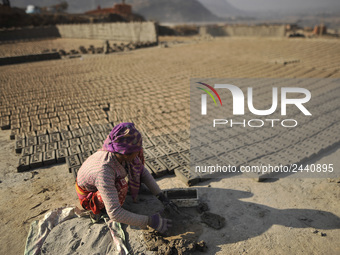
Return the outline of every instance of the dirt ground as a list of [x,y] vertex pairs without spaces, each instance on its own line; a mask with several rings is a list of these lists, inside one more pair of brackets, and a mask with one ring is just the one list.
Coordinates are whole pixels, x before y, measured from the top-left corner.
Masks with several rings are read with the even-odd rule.
[[[260,183],[249,179],[232,178],[202,183],[197,187],[201,200],[207,203],[211,211],[226,218],[226,224],[224,228],[217,230],[205,226],[198,240],[204,240],[208,247],[207,254],[335,254],[339,254],[340,250],[338,241],[340,237],[340,184],[336,180],[318,179],[301,179],[289,178],[269,181]],[[8,142],[9,131],[0,133],[1,155],[1,178],[0,190],[3,195],[0,199],[2,232],[0,254],[22,254],[31,221],[42,218],[43,214],[49,210],[64,206],[73,206],[77,204],[77,199],[74,189],[74,182],[65,165],[61,165],[37,170],[25,173],[16,173],[13,163],[18,160],[13,152],[14,148],[14,142]],[[181,188],[187,187],[174,176],[157,180],[162,189]],[[336,166],[340,166],[340,148],[316,160],[317,163],[332,163]]]
[[[39,88],[52,81],[59,81],[66,88],[83,83],[101,89],[103,79],[113,86],[123,82],[132,87],[143,83],[148,90],[150,84],[158,84],[160,89],[168,88],[173,85],[175,89],[181,88],[184,96],[188,96],[188,90],[184,88],[190,77],[320,77],[340,77],[339,67],[340,59],[339,51],[340,41],[317,39],[308,41],[297,39],[290,40],[284,39],[237,38],[225,40],[193,41],[169,48],[151,48],[139,50],[125,55],[93,56],[79,60],[62,60],[0,67],[1,89],[11,89],[21,82]],[[244,178],[227,178],[219,180],[210,180],[196,185],[201,200],[209,205],[210,212],[223,216],[226,220],[225,226],[217,231],[202,224],[202,233],[198,239],[205,241],[208,247],[207,254],[340,254],[340,186],[339,179],[298,179],[294,178],[276,179],[260,182]],[[74,190],[74,181],[65,164],[56,165],[18,174],[16,168],[19,157],[14,151],[15,142],[9,139],[10,131],[3,129],[0,133],[0,218],[1,231],[0,244],[0,254],[22,254],[30,224],[34,220],[40,219],[48,211],[55,208],[78,205],[77,197]],[[340,166],[340,148],[337,147],[313,160],[313,163],[332,163],[338,170]],[[179,188],[187,187],[176,176],[168,176],[156,180],[162,189]],[[44,42],[29,42],[16,45],[20,52],[37,51],[46,46],[35,46],[42,43],[48,47],[55,47],[52,41],[50,46]],[[1,56],[8,54],[9,46],[0,45]],[[283,64],[283,61],[300,60],[291,64]],[[18,53],[13,48],[13,56]]]

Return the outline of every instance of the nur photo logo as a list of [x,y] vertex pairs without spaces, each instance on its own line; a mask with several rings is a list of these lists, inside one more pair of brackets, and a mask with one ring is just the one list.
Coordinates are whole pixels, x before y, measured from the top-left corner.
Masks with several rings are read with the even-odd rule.
[[[303,115],[308,116],[312,115],[310,111],[303,105],[310,101],[311,97],[311,92],[307,89],[299,87],[272,87],[271,94],[265,99],[272,102],[268,109],[257,109],[254,105],[254,98],[253,87],[247,87],[246,97],[240,87],[230,84],[214,84],[214,87],[206,83],[200,82],[195,83],[205,86],[206,88],[196,87],[206,93],[201,94],[201,115],[208,115],[207,99],[207,95],[209,95],[216,106],[218,105],[212,92],[213,92],[218,99],[222,107],[222,100],[219,93],[215,90],[218,89],[219,91],[226,90],[231,93],[232,99],[232,105],[228,103],[220,110],[221,112],[226,111],[226,107],[232,107],[232,115],[239,116],[245,115],[245,105],[247,102],[247,106],[250,113],[257,116],[268,116],[276,112],[276,111],[280,102],[281,116],[287,116],[287,107],[297,107]],[[283,127],[295,127],[299,123],[294,119],[286,119],[282,120],[278,119],[253,119],[247,120],[245,119],[240,122],[236,122],[231,119],[221,119],[213,118],[213,126],[230,124],[231,126],[239,125],[246,126],[246,124],[251,127],[260,127],[264,126],[266,122],[271,123],[272,128],[278,120]],[[292,94],[296,96],[295,98],[291,98]]]

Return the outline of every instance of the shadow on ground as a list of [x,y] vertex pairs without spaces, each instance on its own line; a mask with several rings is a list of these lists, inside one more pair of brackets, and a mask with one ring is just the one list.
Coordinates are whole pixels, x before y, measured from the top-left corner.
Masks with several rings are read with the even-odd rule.
[[[209,231],[215,236],[213,244],[208,242],[207,244],[209,248],[208,252],[216,252],[220,250],[219,245],[235,243],[242,241],[261,235],[274,225],[280,225],[292,228],[314,228],[320,230],[340,229],[340,218],[332,213],[323,210],[303,209],[279,209],[251,202],[242,201],[241,199],[252,197],[254,193],[230,189],[226,189],[199,187],[197,189],[202,201],[207,203],[211,207],[210,212],[223,216],[226,220],[225,226],[219,230],[215,230],[209,227],[200,221],[200,213],[196,210],[192,210],[184,209],[184,214],[190,214],[193,220],[200,225],[200,231],[204,232]],[[135,212],[150,215],[160,210],[161,206],[156,199],[149,195],[149,197],[141,196],[141,201],[135,206],[131,203],[127,202],[129,209]],[[210,199],[213,197],[215,201],[219,201],[219,205],[213,205]],[[134,238],[133,242],[141,239]],[[174,217],[173,221],[176,221],[176,217]],[[187,230],[190,231],[190,225]],[[197,241],[201,240],[199,236]],[[182,228],[180,231],[185,232]],[[176,230],[171,231],[176,233]]]
[[224,233],[228,233],[228,235],[219,235],[222,231],[216,233],[215,251],[219,250],[218,245],[235,243],[242,241],[261,235],[274,225],[280,225],[291,228],[314,228],[320,230],[340,229],[340,218],[332,213],[323,210],[303,209],[278,209],[257,203],[241,201],[241,199],[252,197],[254,193],[229,189],[208,188],[203,187],[198,188],[201,198],[211,204],[208,199],[215,196],[214,202],[218,196],[220,202],[218,206],[214,206],[215,210],[211,209],[211,212],[216,213],[226,218],[226,226],[222,229]]

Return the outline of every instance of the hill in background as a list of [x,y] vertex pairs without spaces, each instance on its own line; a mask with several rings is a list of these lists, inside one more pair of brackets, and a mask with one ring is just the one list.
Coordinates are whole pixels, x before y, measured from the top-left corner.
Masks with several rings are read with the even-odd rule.
[[[270,11],[266,11],[268,0],[254,0],[254,4],[250,4],[250,0],[244,0],[245,4],[237,6],[249,7],[246,11],[236,8],[226,0],[186,0],[182,1],[178,0],[126,0],[126,4],[132,4],[132,12],[142,15],[145,19],[157,21],[161,23],[217,22],[242,23],[295,23],[301,26],[313,26],[317,24],[323,23],[328,27],[339,29],[340,25],[338,13],[334,14],[337,8],[332,9],[336,0],[326,0],[322,8],[315,8],[319,5],[313,7],[307,4],[301,10],[301,3],[305,3],[309,0],[301,0],[302,2],[293,4],[293,0],[289,0],[286,5],[285,11],[279,9]],[[87,11],[96,9],[99,5],[103,8],[113,7],[114,3],[121,3],[121,0],[66,0],[68,3],[68,13],[83,13]],[[29,4],[40,6],[51,6],[61,2],[58,0],[11,0],[12,6],[24,8]],[[255,8],[260,9],[264,11],[251,11]],[[331,10],[333,11],[327,12],[321,10]],[[295,10],[293,13],[287,10]],[[260,6],[255,6],[256,2]],[[271,7],[275,6],[273,2]],[[234,0],[229,0],[235,2]]]
[[[132,5],[133,12],[141,15],[150,20],[150,19],[161,22],[194,22],[215,21],[219,21],[222,19],[215,15],[209,10],[198,0],[187,0],[183,1],[179,0],[127,0],[126,3]],[[67,0],[69,5],[68,10],[69,13],[83,13],[87,11],[95,9],[99,6],[103,8],[111,7],[116,3],[121,3],[121,0]],[[40,6],[49,6],[57,4],[58,0],[30,0],[29,4]],[[27,6],[28,2],[25,0],[12,0],[11,2],[12,6],[24,8]]]
[[184,0],[186,1],[178,0],[131,0],[125,2],[132,4],[133,10],[143,16],[147,19],[155,20],[161,22],[185,22],[216,21],[221,20],[217,16],[213,14],[197,0]]

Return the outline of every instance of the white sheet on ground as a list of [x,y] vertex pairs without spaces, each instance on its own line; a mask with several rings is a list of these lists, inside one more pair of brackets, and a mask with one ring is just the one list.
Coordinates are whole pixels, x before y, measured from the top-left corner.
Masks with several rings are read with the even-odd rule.
[[[91,224],[90,219],[86,218],[79,218],[80,216],[76,214],[75,207],[67,207],[65,208],[59,208],[46,213],[43,219],[32,222],[27,239],[24,255],[33,255],[46,254],[52,251],[62,254],[61,249],[68,249],[67,253],[71,252],[75,254],[85,254],[84,251],[99,254],[129,254],[124,244],[125,240],[125,236],[120,224],[105,220],[106,224]],[[114,243],[111,238],[108,238],[109,234],[105,234],[109,231],[114,241]]]

